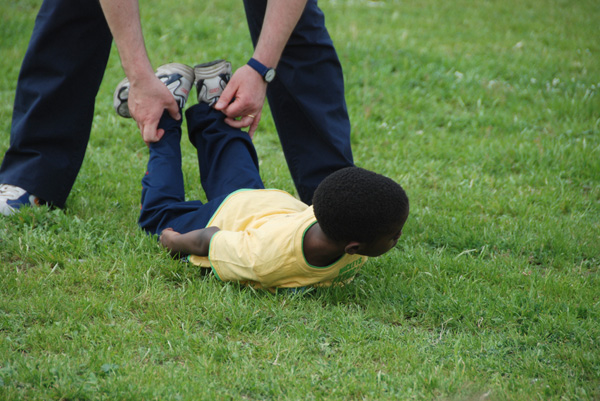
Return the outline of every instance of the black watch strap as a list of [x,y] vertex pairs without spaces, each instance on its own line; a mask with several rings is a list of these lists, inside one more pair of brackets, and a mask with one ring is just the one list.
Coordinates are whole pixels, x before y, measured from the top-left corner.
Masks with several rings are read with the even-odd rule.
[[246,63],[261,75],[266,82],[270,82],[274,79],[275,75],[275,70],[272,68],[267,67],[255,59],[254,58],[250,58],[250,60]]

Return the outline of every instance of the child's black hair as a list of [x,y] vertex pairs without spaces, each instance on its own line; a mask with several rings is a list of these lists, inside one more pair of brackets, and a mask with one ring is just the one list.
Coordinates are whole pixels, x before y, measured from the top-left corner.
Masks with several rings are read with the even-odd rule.
[[323,180],[314,193],[313,201],[314,213],[321,228],[326,235],[333,240],[340,241],[350,241],[369,242],[389,233],[401,222],[407,218],[409,211],[409,203],[407,195],[400,185],[388,177],[357,167],[349,167],[334,172]]

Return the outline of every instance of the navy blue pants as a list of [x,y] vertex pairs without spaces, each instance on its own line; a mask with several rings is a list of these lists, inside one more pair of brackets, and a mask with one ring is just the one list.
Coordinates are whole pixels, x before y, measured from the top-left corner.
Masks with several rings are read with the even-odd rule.
[[227,195],[239,189],[264,189],[259,173],[258,161],[255,149],[247,133],[231,127],[224,122],[224,115],[205,104],[197,104],[186,111],[189,139],[197,150],[201,183],[207,198],[207,202],[195,201],[185,201],[184,184],[181,166],[181,121],[175,121],[165,112],[158,127],[165,129],[165,134],[159,142],[150,144],[150,153],[147,171],[142,181],[142,204],[139,221],[139,226],[151,234],[160,234],[166,227],[182,233],[205,227],[209,220]]
[[[112,38],[98,1],[62,0],[44,0],[22,65],[17,86],[9,148],[0,167],[0,183],[16,185],[59,207],[63,207],[81,166],[89,138],[96,96],[107,64]],[[277,72],[278,76],[269,86],[267,94],[272,113],[290,171],[301,199],[307,203],[312,203],[312,194],[321,180],[334,171],[353,164],[350,142],[350,126],[344,97],[343,78],[341,67],[316,0],[310,0],[283,53]],[[267,0],[244,0],[250,33],[254,43],[259,35]]]

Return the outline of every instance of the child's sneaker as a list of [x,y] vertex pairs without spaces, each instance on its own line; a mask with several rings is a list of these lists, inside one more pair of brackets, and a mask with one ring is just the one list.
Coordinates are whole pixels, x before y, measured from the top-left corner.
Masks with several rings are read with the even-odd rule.
[[198,101],[206,103],[211,107],[215,105],[231,77],[232,68],[230,63],[225,60],[216,60],[207,63],[196,65],[194,69],[196,83],[195,83],[198,95]]
[[[186,65],[177,63],[170,63],[157,68],[156,75],[168,88],[172,93],[180,108],[183,109],[187,100],[190,91],[194,83],[194,69]],[[114,93],[113,105],[116,112],[122,117],[131,118],[127,103],[130,86],[130,83],[126,77],[118,84]]]
[[37,206],[42,202],[35,196],[30,194],[25,190],[14,185],[2,184],[0,187],[0,214],[3,215],[8,216],[16,212],[21,206],[28,205]]

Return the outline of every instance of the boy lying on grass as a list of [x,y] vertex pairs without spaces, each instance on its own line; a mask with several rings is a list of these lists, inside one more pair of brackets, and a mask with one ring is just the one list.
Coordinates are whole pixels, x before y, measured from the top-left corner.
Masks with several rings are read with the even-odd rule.
[[[181,123],[164,114],[158,127],[164,129],[163,139],[148,146],[150,155],[146,174],[142,181],[143,185],[139,225],[150,234],[160,234],[160,243],[175,255],[190,255],[190,262],[211,269],[220,280],[241,282],[268,289],[325,286],[351,279],[368,258],[382,255],[396,245],[409,213],[409,201],[402,187],[387,177],[356,167],[345,168],[331,174],[318,186],[310,207],[284,191],[264,188],[259,172],[256,151],[248,134],[225,123],[223,114],[212,108],[229,79],[232,67],[227,61],[219,60],[191,68],[181,64],[169,64],[158,68],[157,74],[169,88],[183,109],[192,85],[196,85],[199,103],[186,110],[189,138],[197,150],[202,186],[209,201],[185,201],[180,149]],[[116,88],[114,102],[119,115],[128,117],[127,98],[129,83],[125,78]]]

